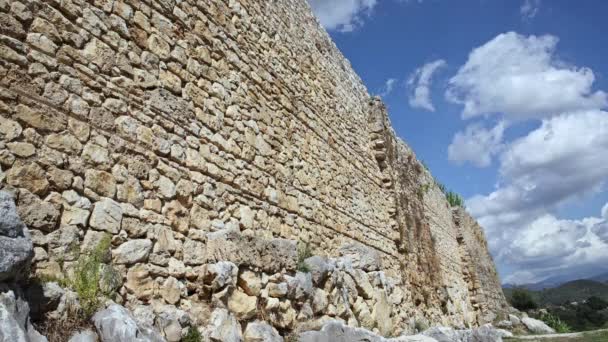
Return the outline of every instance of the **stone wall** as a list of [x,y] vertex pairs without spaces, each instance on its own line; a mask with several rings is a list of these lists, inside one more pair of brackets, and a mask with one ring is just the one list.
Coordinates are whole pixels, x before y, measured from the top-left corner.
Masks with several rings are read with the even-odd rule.
[[[185,309],[210,300],[200,283],[201,268],[223,261],[235,262],[241,269],[267,274],[295,274],[297,263],[296,243],[310,245],[315,256],[338,257],[355,247],[378,256],[382,272],[403,295],[403,299],[388,306],[394,331],[411,329],[418,320],[455,325],[477,325],[487,311],[498,311],[506,304],[480,227],[463,211],[454,213],[428,173],[405,144],[396,138],[383,105],[373,98],[315,18],[304,0],[255,1],[251,0],[0,0],[0,180],[4,188],[16,194],[20,215],[31,230],[35,247],[34,270],[38,275],[68,276],[76,260],[107,234],[112,237],[113,261],[124,282],[118,289],[122,301],[131,306],[159,301]],[[314,312],[318,315],[341,316],[344,312]]]

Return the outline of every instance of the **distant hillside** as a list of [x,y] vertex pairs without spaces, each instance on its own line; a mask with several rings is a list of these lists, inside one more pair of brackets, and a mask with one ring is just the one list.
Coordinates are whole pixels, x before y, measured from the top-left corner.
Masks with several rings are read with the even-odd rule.
[[590,275],[581,275],[577,276],[569,275],[560,275],[547,278],[539,282],[534,283],[520,284],[503,284],[503,288],[523,288],[534,291],[539,291],[545,289],[555,288],[563,284],[581,279],[585,279],[592,280],[604,283],[608,282],[608,272],[602,271],[602,273],[597,274],[589,276]]
[[605,273],[604,273],[594,276],[588,279],[592,280],[605,283],[608,282],[608,272],[607,272]]
[[592,296],[596,296],[608,301],[608,284],[590,280],[577,280],[563,284],[558,287],[550,289],[546,289],[540,292],[539,301],[542,304],[550,304],[559,305],[565,302],[572,302],[574,301],[579,302]]
[[[606,300],[608,300],[608,284],[591,280],[575,280],[563,284],[554,288],[548,288],[536,291],[534,290],[528,290],[537,303],[542,307],[549,305],[560,305],[565,303],[582,301],[592,296],[596,296]],[[508,300],[510,300],[514,288],[504,288],[503,290]]]

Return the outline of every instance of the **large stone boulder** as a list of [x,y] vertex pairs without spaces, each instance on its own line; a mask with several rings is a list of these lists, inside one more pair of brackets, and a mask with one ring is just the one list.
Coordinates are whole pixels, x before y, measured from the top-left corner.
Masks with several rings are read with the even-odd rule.
[[73,335],[68,341],[69,342],[98,342],[98,337],[96,333],[90,330],[84,330]]
[[302,342],[377,342],[384,342],[383,338],[365,329],[350,327],[339,321],[331,321],[323,326],[320,331],[308,331],[301,334],[299,341]]
[[455,330],[455,329],[448,327],[442,327],[442,326],[430,328],[422,333],[424,335],[430,337],[439,342],[502,342],[504,337],[511,337],[508,332],[503,330],[494,328],[491,324],[487,324],[478,328],[472,329]]
[[279,334],[276,329],[267,323],[258,321],[255,321],[248,324],[245,330],[244,334],[244,338],[245,342],[282,342],[285,340]]
[[334,266],[326,258],[319,256],[313,256],[304,260],[304,264],[305,263],[309,269],[312,276],[312,279],[315,285],[321,285],[328,277],[330,272],[333,271]]
[[525,317],[521,319],[522,324],[532,333],[537,334],[551,334],[555,333],[555,330],[550,327],[543,322],[539,320],[528,317]]
[[214,310],[211,316],[210,322],[203,333],[204,337],[204,341],[221,342],[241,342],[243,339],[240,326],[234,316],[225,309],[218,309],[220,308]]
[[[283,239],[263,239],[252,236],[248,236],[241,234],[238,230],[230,228],[225,229],[207,234],[207,242],[204,250],[206,262],[211,263],[222,261],[229,261],[234,263],[239,266],[247,266],[251,268],[258,268],[268,273],[277,273],[284,269],[291,270],[295,270],[296,266],[297,254],[296,245],[294,241]],[[196,252],[200,254],[201,250]]]
[[37,332],[32,325],[29,316],[29,308],[28,303],[19,296],[14,291],[7,288],[0,288],[0,341],[5,342],[47,342],[47,339]]
[[95,326],[100,336],[102,342],[164,342],[165,340],[161,335],[150,327],[137,322],[127,309],[117,304],[112,304],[106,308],[96,313],[92,319]]
[[339,251],[340,255],[351,262],[353,267],[361,269],[367,272],[373,271],[377,271],[381,269],[382,265],[381,257],[379,252],[360,243],[352,243],[350,244],[346,244],[340,247]]
[[431,337],[423,335],[402,336],[394,338],[385,338],[363,328],[356,328],[345,325],[344,323],[336,320],[332,320],[323,325],[320,331],[307,331],[301,334],[300,333],[299,342],[438,342]]
[[17,212],[13,197],[8,192],[0,191],[0,282],[5,281],[11,281],[19,278],[25,274],[34,255],[33,244],[28,231],[25,225],[21,220]]

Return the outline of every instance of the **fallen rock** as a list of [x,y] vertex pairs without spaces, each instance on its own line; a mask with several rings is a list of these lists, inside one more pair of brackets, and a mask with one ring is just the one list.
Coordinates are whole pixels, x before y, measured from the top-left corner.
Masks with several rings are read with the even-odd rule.
[[423,335],[403,336],[395,338],[385,338],[363,328],[356,328],[345,325],[342,321],[332,320],[323,325],[320,331],[307,331],[300,334],[298,342],[440,342],[431,337]]
[[28,303],[24,300],[16,295],[14,291],[9,289],[3,288],[0,293],[0,341],[13,342],[47,342],[46,338],[36,331],[30,321]]
[[254,317],[257,311],[257,297],[249,296],[243,292],[239,290],[235,290],[230,297],[228,301],[228,306],[229,310],[235,314],[240,320],[244,320],[249,319]]
[[319,256],[313,256],[304,260],[304,264],[305,263],[309,269],[312,276],[313,283],[318,286],[324,282],[327,278],[329,274],[333,269],[333,265],[330,264],[326,258]]
[[17,212],[14,202],[13,198],[10,193],[4,191],[0,191],[0,236],[6,236],[4,237],[14,238],[22,235],[23,231],[26,229],[25,225],[20,218]]
[[284,340],[279,334],[277,330],[265,322],[255,321],[248,324],[245,330],[244,334],[244,338],[245,342],[283,342]]
[[45,282],[47,283],[39,284],[35,283],[29,286],[25,289],[25,293],[28,303],[30,303],[31,316],[35,319],[40,317],[47,312],[57,309],[62,297],[65,293],[65,290],[59,286],[56,282]]
[[9,193],[0,190],[0,212],[3,216],[0,216],[0,281],[6,281],[18,278],[25,274],[34,255],[33,244],[27,229],[19,217],[12,197]]
[[222,342],[241,342],[242,338],[241,329],[239,324],[235,318],[225,309],[215,309],[212,314],[209,325],[205,328],[203,341]]
[[98,341],[98,337],[96,333],[90,330],[84,330],[86,331],[79,332],[73,335],[68,341],[69,342],[96,342]]
[[288,292],[288,287],[286,283],[269,283],[266,288],[268,295],[269,296],[273,298],[282,298],[286,296]]
[[248,270],[244,270],[239,276],[238,280],[238,284],[243,290],[246,294],[253,296],[259,296],[262,286],[260,277],[253,272]]
[[497,328],[510,329],[513,327],[513,323],[509,320],[503,320],[496,323]]
[[295,276],[289,278],[287,283],[289,292],[288,293],[289,298],[295,299],[297,301],[302,301],[306,299],[311,297],[313,293],[313,285],[312,278],[310,273],[297,272]]
[[128,310],[117,304],[112,304],[105,309],[96,313],[93,317],[92,320],[101,338],[101,342],[158,342],[165,341],[160,334],[151,328],[142,324],[138,324]]
[[550,327],[543,322],[539,320],[528,317],[525,317],[521,319],[522,324],[531,332],[537,334],[551,334],[555,333],[555,330]]
[[512,314],[508,314],[509,320],[514,326],[517,325],[521,324],[521,320],[516,316]]
[[421,334],[432,338],[439,342],[503,342],[502,337],[508,337],[509,333],[503,330],[494,328],[490,323],[475,329],[454,330],[453,328],[440,326],[431,328]]

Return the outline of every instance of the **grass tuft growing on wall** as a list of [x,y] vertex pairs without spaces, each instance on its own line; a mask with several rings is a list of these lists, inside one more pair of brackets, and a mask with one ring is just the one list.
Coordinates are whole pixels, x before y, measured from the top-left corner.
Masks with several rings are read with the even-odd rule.
[[301,272],[307,273],[311,271],[310,268],[305,262],[306,259],[313,256],[312,251],[309,244],[307,243],[302,243],[304,242],[298,244],[297,249],[298,251],[297,270]]

